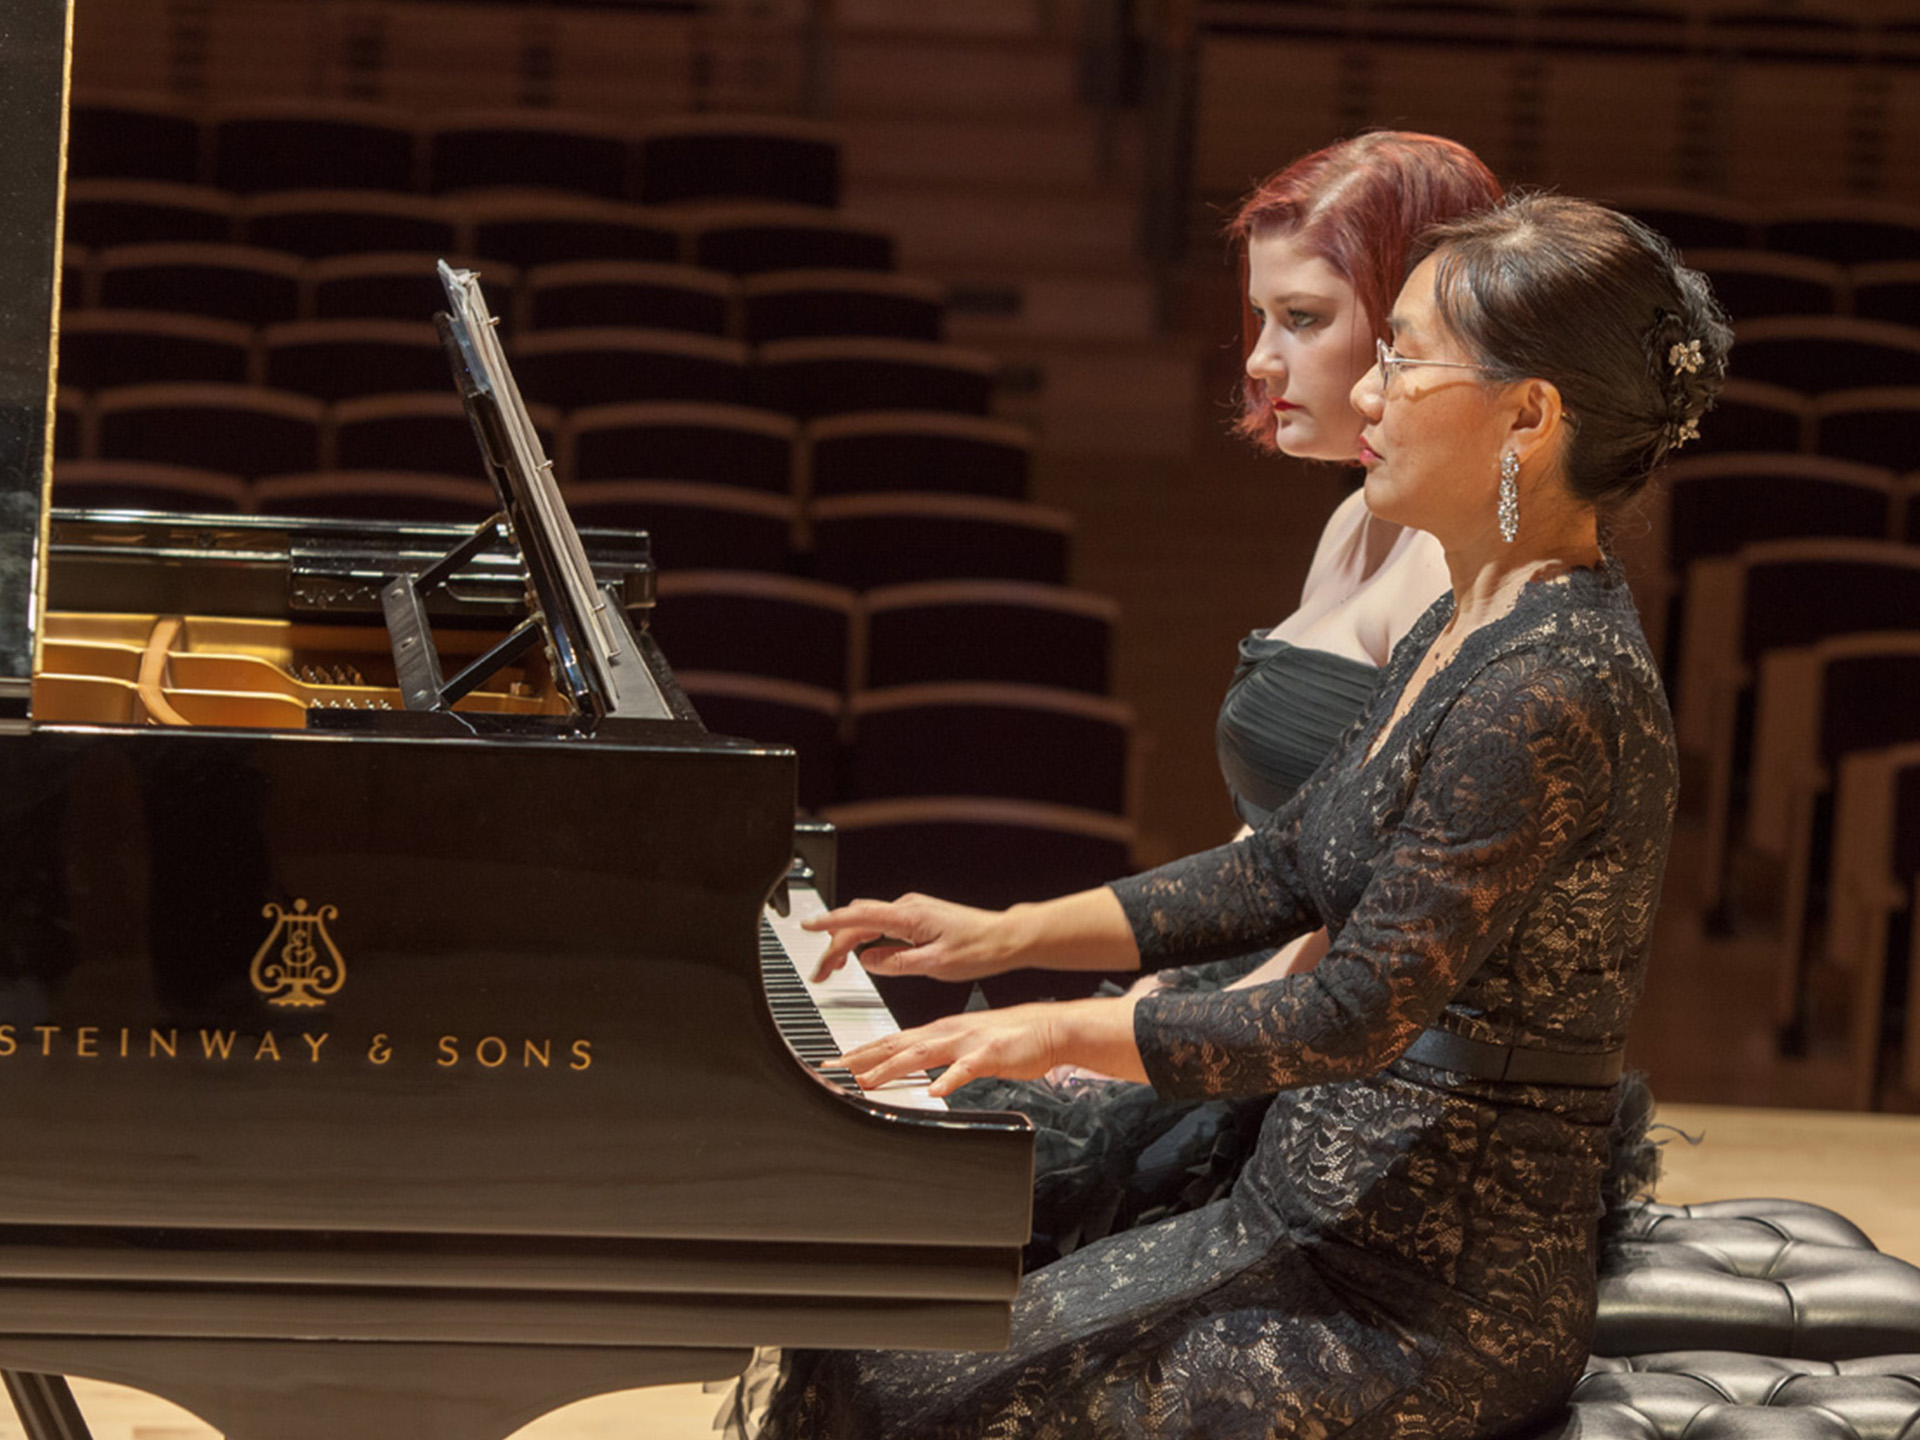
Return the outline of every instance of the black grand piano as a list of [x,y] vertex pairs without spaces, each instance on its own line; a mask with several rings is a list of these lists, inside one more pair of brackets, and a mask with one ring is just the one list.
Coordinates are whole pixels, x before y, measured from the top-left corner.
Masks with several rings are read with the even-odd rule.
[[[993,1348],[1003,1344],[1027,1223],[1032,1141],[1016,1117],[944,1115],[858,1096],[800,1056],[767,991],[787,970],[767,906],[801,900],[791,752],[706,733],[644,628],[653,572],[643,535],[577,535],[540,460],[470,275],[449,271],[445,337],[503,506],[482,528],[63,513],[46,508],[66,0],[20,0],[0,64],[5,216],[0,225],[0,1027],[0,1368],[34,1440],[85,1435],[62,1376],[128,1383],[178,1401],[236,1440],[494,1440],[569,1400],[632,1386],[728,1376],[762,1345]],[[813,843],[814,878],[830,873],[829,851]]]

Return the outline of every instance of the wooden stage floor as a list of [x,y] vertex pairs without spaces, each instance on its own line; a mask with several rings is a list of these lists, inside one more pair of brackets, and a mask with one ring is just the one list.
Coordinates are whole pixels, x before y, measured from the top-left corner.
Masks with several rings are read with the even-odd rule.
[[[1762,1196],[1802,1199],[1837,1209],[1861,1226],[1884,1251],[1920,1263],[1920,1117],[1685,1104],[1662,1105],[1659,1120],[1699,1143],[1671,1136],[1663,1151],[1665,1173],[1658,1198],[1675,1203]],[[719,1399],[693,1386],[673,1386],[604,1396],[560,1410],[519,1431],[516,1440],[706,1440]],[[80,1380],[74,1389],[97,1440],[211,1440],[216,1432],[176,1406],[118,1387]],[[9,1414],[0,1419],[0,1440],[25,1440],[17,1421]]]

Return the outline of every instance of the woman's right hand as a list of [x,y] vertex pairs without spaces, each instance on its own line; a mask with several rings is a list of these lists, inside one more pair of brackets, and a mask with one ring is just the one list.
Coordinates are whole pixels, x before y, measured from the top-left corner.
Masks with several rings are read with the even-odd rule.
[[830,941],[814,973],[816,984],[836,972],[853,953],[870,972],[883,975],[913,975],[955,982],[971,981],[1018,967],[1012,946],[1005,935],[1005,913],[964,906],[918,894],[907,894],[893,901],[858,900],[803,922],[804,929],[828,933]]

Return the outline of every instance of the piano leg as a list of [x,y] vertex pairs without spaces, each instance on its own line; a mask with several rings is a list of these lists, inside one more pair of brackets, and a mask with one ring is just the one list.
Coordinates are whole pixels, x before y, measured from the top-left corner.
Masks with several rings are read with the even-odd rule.
[[9,1397],[20,1420],[28,1440],[91,1440],[91,1436],[64,1375],[6,1370],[0,1372]]

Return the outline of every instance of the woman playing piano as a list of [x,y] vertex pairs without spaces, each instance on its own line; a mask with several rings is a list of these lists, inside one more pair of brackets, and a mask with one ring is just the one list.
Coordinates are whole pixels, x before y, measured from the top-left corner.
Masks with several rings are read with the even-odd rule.
[[[1353,384],[1371,365],[1415,238],[1425,227],[1485,208],[1500,197],[1499,183],[1471,151],[1450,140],[1408,132],[1373,132],[1301,157],[1253,190],[1227,228],[1242,256],[1248,295],[1242,412],[1235,430],[1264,453],[1357,466],[1361,421],[1348,400]],[[1296,610],[1278,625],[1247,636],[1217,722],[1216,747],[1235,811],[1248,824],[1260,824],[1313,771],[1371,694],[1393,645],[1448,586],[1438,542],[1367,510],[1357,487],[1326,524]],[[952,1100],[965,1108],[1023,1111],[1038,1127],[1031,1269],[1104,1234],[1216,1199],[1229,1188],[1255,1141],[1264,1107],[1258,1100],[1168,1100],[1137,1084],[1077,1072],[1032,1082],[988,1080],[969,1086]],[[1324,930],[1298,937],[1241,984],[1310,966],[1327,947]],[[1141,983],[1208,990],[1249,968],[1231,963],[1163,972]]]
[[1334,753],[1250,838],[1094,891],[996,913],[916,897],[855,903],[822,918],[830,969],[868,941],[871,969],[966,979],[1017,967],[1122,969],[1228,956],[1325,925],[1332,942],[1315,967],[1239,990],[1168,991],[963,1013],[855,1050],[846,1062],[866,1086],[919,1067],[945,1067],[936,1091],[985,1075],[1035,1077],[1064,1062],[1146,1080],[1164,1095],[1270,1095],[1256,1153],[1225,1200],[1088,1245],[1026,1278],[1006,1353],[788,1352],[761,1432],[772,1437],[1433,1437],[1501,1434],[1554,1413],[1581,1371],[1591,1336],[1599,1194],[1627,1024],[1640,988],[1671,826],[1677,772],[1666,701],[1619,569],[1601,550],[1601,518],[1690,435],[1722,378],[1730,334],[1703,281],[1638,222],[1585,201],[1532,196],[1439,228],[1396,300],[1376,363],[1355,386],[1368,510],[1440,539],[1451,584],[1393,652],[1380,686]]

